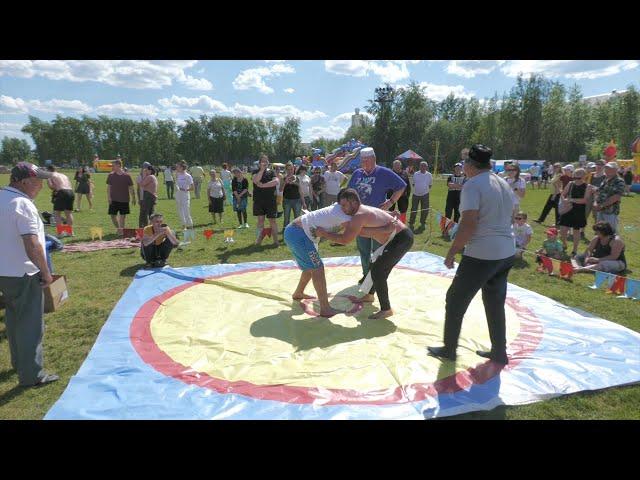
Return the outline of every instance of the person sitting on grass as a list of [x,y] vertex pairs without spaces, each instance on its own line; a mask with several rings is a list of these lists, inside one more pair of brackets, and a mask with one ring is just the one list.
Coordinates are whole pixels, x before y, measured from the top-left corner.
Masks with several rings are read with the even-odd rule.
[[520,211],[514,216],[515,222],[513,225],[516,247],[516,258],[522,258],[523,251],[526,249],[531,240],[533,233],[531,226],[526,222],[528,215],[524,212]]
[[536,251],[536,262],[541,265],[542,261],[539,255],[542,255],[559,260],[563,259],[564,255],[562,242],[558,238],[558,230],[553,227],[546,229],[547,240],[544,241],[542,247]]
[[141,244],[141,255],[146,263],[145,267],[158,268],[165,266],[168,258],[173,248],[180,243],[174,234],[164,221],[163,215],[159,213],[153,213],[150,218],[151,224],[145,227],[143,231],[143,236]]
[[618,273],[626,270],[625,245],[620,236],[616,235],[611,225],[606,222],[598,222],[592,227],[596,235],[591,241],[584,254],[577,255],[575,258],[578,268],[574,268],[574,272],[589,272],[600,271],[610,273]]

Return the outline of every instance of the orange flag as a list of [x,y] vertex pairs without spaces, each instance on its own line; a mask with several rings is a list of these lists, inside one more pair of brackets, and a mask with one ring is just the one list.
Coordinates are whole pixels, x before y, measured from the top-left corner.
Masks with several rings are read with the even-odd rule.
[[540,256],[542,263],[537,269],[537,271],[541,272],[545,272],[549,274],[553,273],[553,264],[550,258],[542,255],[540,255]]
[[560,277],[568,280],[572,278],[573,272],[573,267],[571,263],[569,262],[561,262],[560,267]]
[[213,230],[209,229],[208,230],[204,230],[203,233],[204,235],[207,239],[208,240],[210,239],[214,232]]
[[73,235],[72,225],[58,224],[56,224],[56,233],[59,235],[65,233],[69,235]]
[[272,231],[271,227],[266,227],[268,228],[263,228],[263,236],[264,238],[273,236],[272,235]]
[[135,237],[137,240],[141,240],[143,238],[144,234],[144,228],[139,228],[135,229]]
[[625,283],[626,285],[626,277],[616,276],[614,281],[612,285],[608,290],[607,293],[611,293],[615,294],[620,295],[624,294],[626,288]]
[[400,221],[403,223],[406,223],[406,217],[407,219],[406,213],[405,211],[405,213],[401,213],[400,217]]

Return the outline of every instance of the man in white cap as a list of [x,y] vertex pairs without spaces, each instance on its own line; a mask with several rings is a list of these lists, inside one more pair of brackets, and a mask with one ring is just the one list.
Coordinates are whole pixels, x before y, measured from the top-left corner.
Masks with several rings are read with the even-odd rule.
[[58,380],[58,376],[46,373],[43,368],[43,350],[42,341],[44,333],[43,311],[44,307],[43,289],[50,285],[53,280],[46,261],[44,226],[33,201],[42,188],[42,179],[52,179],[52,174],[27,162],[20,162],[11,170],[10,185],[0,189],[0,246],[3,256],[0,266],[0,288],[6,307],[5,322],[12,367],[17,371],[20,386],[35,386]]
[[622,196],[625,191],[625,181],[617,175],[619,165],[615,162],[609,162],[604,165],[604,170],[606,177],[602,182],[597,192],[596,200],[593,205],[593,209],[596,213],[596,218],[598,222],[606,222],[610,224],[615,234],[617,230],[618,220],[618,216],[620,212],[620,204]]
[[[362,204],[387,210],[403,195],[406,185],[403,179],[390,169],[376,164],[376,158],[374,149],[370,147],[365,147],[360,152],[361,163],[362,167],[355,170],[348,184],[348,188],[356,189]],[[371,255],[380,245],[377,241],[371,238],[358,236],[356,242],[360,254],[363,276],[358,283],[362,283],[368,274],[370,265]],[[386,200],[388,190],[393,190],[392,196]]]

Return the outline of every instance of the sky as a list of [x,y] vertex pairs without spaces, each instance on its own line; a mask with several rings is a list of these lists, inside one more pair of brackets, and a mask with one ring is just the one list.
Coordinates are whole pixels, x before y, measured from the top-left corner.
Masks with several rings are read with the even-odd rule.
[[640,89],[640,60],[405,60],[295,60],[215,61],[177,60],[134,60],[64,61],[0,60],[0,138],[8,136],[26,139],[33,146],[30,136],[19,132],[30,114],[49,121],[59,114],[65,116],[100,115],[136,119],[174,119],[180,124],[190,117],[216,114],[272,118],[279,122],[290,115],[301,119],[302,142],[308,142],[317,137],[340,138],[349,126],[355,107],[364,110],[376,87],[389,84],[398,88],[412,81],[419,83],[430,98],[437,101],[452,93],[461,97],[482,99],[510,91],[519,73],[526,75],[537,73],[570,86],[578,83],[585,97],[624,90],[631,84]]

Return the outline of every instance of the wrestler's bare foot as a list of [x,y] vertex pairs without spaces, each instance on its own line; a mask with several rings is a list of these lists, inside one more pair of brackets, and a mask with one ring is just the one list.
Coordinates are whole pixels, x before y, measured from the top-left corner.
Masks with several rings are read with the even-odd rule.
[[305,294],[304,293],[300,294],[296,292],[294,292],[292,296],[292,298],[295,300],[310,299],[314,299],[317,298],[311,295]]
[[394,313],[392,309],[387,310],[383,311],[382,310],[375,313],[369,316],[368,315],[368,319],[379,319],[391,317]]
[[373,303],[375,300],[375,295],[373,294],[367,294],[362,297],[359,298],[359,301],[365,303]]
[[320,310],[320,316],[323,317],[328,318],[340,313],[343,313],[340,311],[332,308],[332,307],[328,307]]

